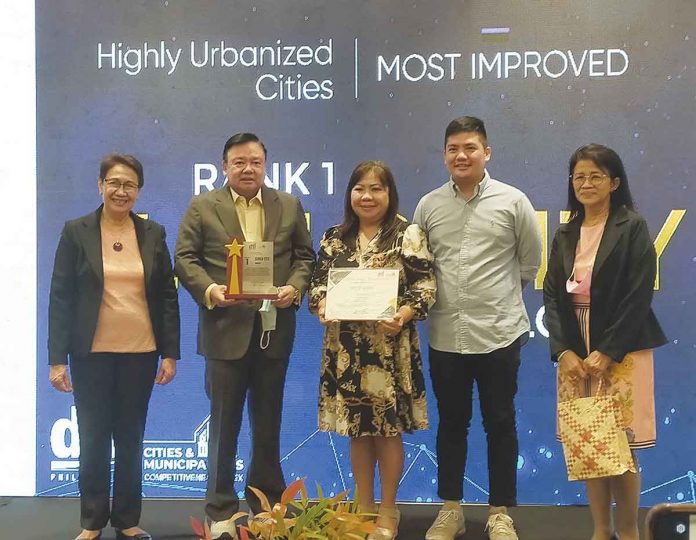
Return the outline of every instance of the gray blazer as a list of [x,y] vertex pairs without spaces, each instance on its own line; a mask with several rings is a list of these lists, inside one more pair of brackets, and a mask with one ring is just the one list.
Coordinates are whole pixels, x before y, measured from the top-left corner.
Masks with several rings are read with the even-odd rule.
[[[205,305],[205,291],[213,283],[222,284],[226,282],[226,244],[233,238],[244,237],[230,189],[226,186],[204,193],[193,198],[181,223],[175,251],[175,272],[181,283],[199,305],[198,341],[197,353],[209,358],[232,360],[241,358],[248,349],[260,302],[245,302],[225,308],[207,309]],[[264,241],[274,241],[274,286],[292,285],[303,295],[307,289],[315,262],[315,256],[303,209],[298,199],[291,195],[263,186],[262,195],[265,218]],[[297,306],[278,310],[276,328],[271,334],[269,345],[265,352],[270,358],[284,358],[289,356],[293,346],[295,330],[295,314]]]

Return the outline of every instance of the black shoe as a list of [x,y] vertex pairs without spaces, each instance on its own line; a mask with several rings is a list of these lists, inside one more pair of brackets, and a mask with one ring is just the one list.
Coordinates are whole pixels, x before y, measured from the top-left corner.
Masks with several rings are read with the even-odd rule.
[[152,540],[152,536],[148,533],[144,531],[140,533],[136,533],[135,535],[128,535],[124,534],[120,529],[116,529],[116,540]]

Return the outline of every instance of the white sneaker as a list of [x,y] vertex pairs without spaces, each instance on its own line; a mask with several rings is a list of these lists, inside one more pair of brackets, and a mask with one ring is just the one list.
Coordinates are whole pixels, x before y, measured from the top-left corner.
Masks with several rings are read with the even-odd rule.
[[518,536],[516,533],[512,519],[509,515],[501,513],[496,513],[489,516],[485,529],[487,531],[490,540],[518,540]]
[[212,539],[217,540],[217,539],[224,540],[238,540],[235,522],[231,519],[221,521],[211,521],[210,525],[211,535]]
[[458,510],[440,510],[435,520],[426,533],[425,540],[452,540],[464,534],[466,530],[463,511],[460,509]]

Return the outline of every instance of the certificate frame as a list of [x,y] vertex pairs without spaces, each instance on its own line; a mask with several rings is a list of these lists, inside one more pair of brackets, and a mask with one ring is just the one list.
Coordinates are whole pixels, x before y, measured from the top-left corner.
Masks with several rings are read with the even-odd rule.
[[395,268],[331,268],[328,275],[325,313],[324,317],[328,320],[349,321],[368,321],[391,320],[395,315],[397,310],[399,279],[400,270]]

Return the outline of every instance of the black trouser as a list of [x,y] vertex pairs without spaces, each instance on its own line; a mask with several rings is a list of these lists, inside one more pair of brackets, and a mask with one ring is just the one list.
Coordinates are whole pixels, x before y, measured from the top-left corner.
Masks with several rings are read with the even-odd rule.
[[467,439],[472,413],[472,401],[473,383],[477,383],[482,419],[487,436],[489,483],[489,505],[494,506],[516,506],[516,481],[518,450],[515,416],[514,397],[517,391],[517,375],[520,362],[520,338],[509,346],[484,354],[462,354],[439,351],[429,347],[430,372],[439,414],[437,437],[438,475],[438,496],[445,500],[461,500],[463,496],[463,484],[467,452]]
[[278,502],[286,486],[280,463],[280,432],[283,396],[288,359],[268,358],[259,345],[258,319],[248,351],[240,360],[225,360],[206,358],[206,391],[211,401],[207,490],[205,513],[214,521],[226,520],[239,510],[239,500],[234,486],[236,455],[244,403],[248,393],[248,409],[252,447],[245,489],[247,503],[254,513],[261,512],[260,502],[248,486],[260,489],[268,498],[271,504]]
[[[81,506],[81,526],[86,529],[95,530],[104,528],[110,520],[113,528],[124,529],[138,525],[141,513],[143,440],[149,402],[157,370],[157,353],[94,353],[71,361],[71,370],[80,441],[79,483]],[[112,438],[114,447],[113,505],[109,504],[111,470]]]

